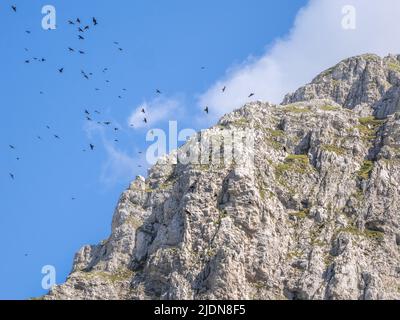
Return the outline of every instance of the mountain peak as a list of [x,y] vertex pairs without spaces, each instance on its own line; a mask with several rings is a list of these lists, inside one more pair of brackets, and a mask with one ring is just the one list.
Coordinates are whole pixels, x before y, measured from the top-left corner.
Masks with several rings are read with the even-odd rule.
[[400,110],[400,55],[390,55],[384,58],[378,56],[373,54],[365,54],[346,59],[318,75],[312,82],[300,88],[296,92],[287,95],[284,99],[283,104],[287,104],[314,99],[331,99],[345,108],[352,109],[362,106],[371,107],[374,115],[378,118],[383,119],[392,114]]

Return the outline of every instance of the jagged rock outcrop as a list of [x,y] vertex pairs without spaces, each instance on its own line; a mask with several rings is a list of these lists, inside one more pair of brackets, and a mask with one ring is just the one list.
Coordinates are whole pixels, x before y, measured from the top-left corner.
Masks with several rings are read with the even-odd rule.
[[[216,126],[193,137],[178,152],[160,160],[150,171],[147,180],[139,176],[122,195],[114,215],[111,237],[99,245],[83,247],[76,256],[72,272],[65,284],[54,287],[44,299],[400,299],[400,116],[397,103],[400,72],[399,58],[392,56],[382,59],[370,54],[346,60],[320,75],[310,84],[287,96],[282,106],[259,102],[251,103],[223,117]],[[177,156],[195,150],[203,150],[202,138],[218,137],[224,132],[240,132],[247,129],[242,153],[253,155],[227,162],[226,149],[212,148],[205,158],[212,159],[216,155],[223,155],[223,162],[176,163]]]

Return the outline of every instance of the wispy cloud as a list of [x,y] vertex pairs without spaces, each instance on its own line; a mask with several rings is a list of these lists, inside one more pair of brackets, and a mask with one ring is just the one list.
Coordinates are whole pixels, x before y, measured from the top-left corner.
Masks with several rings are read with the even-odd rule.
[[103,165],[100,177],[101,182],[106,185],[113,185],[120,181],[129,181],[133,179],[138,173],[138,165],[145,167],[145,160],[143,156],[138,156],[134,157],[123,151],[116,148],[113,144],[108,141],[103,141],[105,149],[107,153],[107,159]]
[[[214,119],[238,107],[251,100],[262,100],[277,103],[281,102],[285,94],[312,80],[318,73],[347,57],[364,53],[374,53],[385,56],[389,53],[400,53],[400,42],[395,40],[400,36],[400,20],[397,15],[400,10],[400,0],[310,0],[307,6],[298,13],[292,29],[285,38],[276,40],[263,56],[256,58],[250,57],[241,64],[230,68],[222,78],[215,83],[205,92],[201,94],[198,103],[200,109],[209,106],[211,115]],[[344,17],[343,6],[353,6],[356,10],[356,28],[348,30],[342,27],[342,21]],[[252,99],[247,98],[251,92],[256,94]],[[221,90],[224,86],[228,87],[225,92]]]
[[[128,120],[128,125],[136,129],[150,127],[155,125],[163,121],[173,120],[171,119],[177,120],[178,116],[182,116],[183,108],[181,98],[174,98],[158,97],[150,101],[146,101],[134,109]],[[146,117],[147,123],[143,122]],[[145,113],[141,112],[144,108]]]

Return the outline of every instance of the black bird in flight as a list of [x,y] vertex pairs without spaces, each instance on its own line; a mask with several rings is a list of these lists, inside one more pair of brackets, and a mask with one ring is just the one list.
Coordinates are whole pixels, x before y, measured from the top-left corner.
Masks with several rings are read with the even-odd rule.
[[76,50],[72,49],[74,48],[68,47],[68,49],[70,52],[74,52]]
[[61,68],[57,71],[59,71],[59,73],[63,73],[64,69],[65,68]]
[[100,112],[96,110],[94,112],[98,114],[100,114]]
[[254,96],[256,94],[252,93],[247,97],[250,98]]
[[79,51],[80,54],[85,54],[85,52],[80,50]]
[[42,140],[41,136],[37,136],[38,141],[39,140]]
[[114,41],[114,43],[115,45],[119,45],[119,42]]
[[109,70],[107,69],[109,68],[104,68],[102,72],[104,73]]
[[106,122],[102,122],[106,125],[110,125],[112,123],[108,121]]
[[29,50],[28,48],[24,48],[24,49],[27,53]]
[[27,30],[25,31],[27,34],[31,34],[31,31]]
[[15,146],[11,145],[8,146],[12,149],[15,149]]
[[78,19],[77,17],[76,22],[80,24],[81,22],[79,18]]
[[92,121],[92,119],[91,118],[87,116],[87,118],[86,116],[87,121]]
[[141,110],[142,113],[145,113],[145,109],[143,107]]
[[84,30],[80,27],[78,28],[78,32],[82,32],[83,34]]
[[226,90],[226,86],[224,86],[222,90],[222,92],[225,92]]
[[209,113],[209,109],[208,106],[203,110],[208,114]]
[[46,128],[49,129],[50,129],[50,126],[46,125]]
[[54,136],[56,139],[60,139],[60,137],[58,135],[54,135]]
[[12,180],[16,179],[15,178],[14,174],[10,173],[9,174]]
[[79,40],[85,40],[83,39],[85,38],[80,35],[78,36]]
[[20,157],[17,157],[16,160],[19,161],[20,159]]
[[116,126],[114,129],[114,131],[118,131],[119,130]]
[[11,6],[11,7],[14,12],[17,12],[17,7],[14,5]]
[[161,94],[162,93],[158,88],[156,91],[157,94]]
[[92,144],[90,144],[90,148],[93,152],[95,146]]
[[122,48],[118,48],[119,51],[123,51],[123,49]]
[[90,27],[89,26],[85,26],[84,29],[85,30],[89,30]]
[[45,58],[40,58],[42,59],[39,61],[44,62],[47,60]]
[[94,16],[92,19],[94,25],[96,26],[98,23],[96,18]]
[[68,20],[68,24],[73,25],[74,25],[74,22],[70,20]]
[[90,115],[90,113],[87,109],[83,112],[85,112],[85,114]]
[[144,120],[144,124],[145,122],[147,125],[148,120],[147,122],[147,118],[144,118],[143,122]]
[[25,60],[26,65],[27,64],[30,63],[30,60]]

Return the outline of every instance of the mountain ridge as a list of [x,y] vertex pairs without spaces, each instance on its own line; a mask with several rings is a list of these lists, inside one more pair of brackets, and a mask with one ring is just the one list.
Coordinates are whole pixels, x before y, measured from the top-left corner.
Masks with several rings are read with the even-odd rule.
[[[311,83],[286,96],[281,105],[253,102],[222,117],[217,125],[193,137],[177,152],[165,157],[150,169],[148,178],[138,177],[121,196],[114,214],[110,238],[97,245],[83,247],[76,255],[71,273],[65,284],[53,287],[45,299],[400,299],[400,229],[399,225],[400,193],[400,116],[399,112],[400,56],[379,57],[374,55],[362,55],[347,59],[317,76]],[[190,150],[203,150],[202,139],[218,137],[223,133],[239,133],[244,130],[252,143],[245,143],[242,151],[253,153],[240,161],[227,161],[225,150],[212,148],[206,159],[223,155],[222,162],[179,163],[176,158]]]

